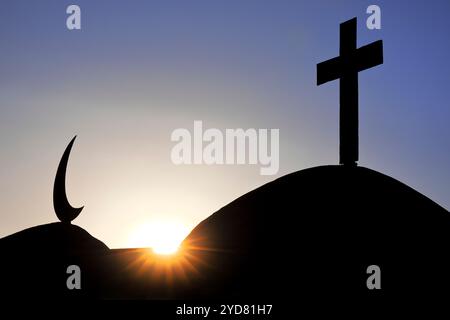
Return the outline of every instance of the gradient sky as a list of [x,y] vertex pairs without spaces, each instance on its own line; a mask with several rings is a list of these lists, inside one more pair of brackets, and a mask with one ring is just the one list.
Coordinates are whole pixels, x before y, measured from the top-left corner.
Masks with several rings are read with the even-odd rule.
[[[380,39],[384,41],[384,65],[360,73],[360,164],[387,174],[411,186],[446,208],[450,209],[450,106],[450,19],[450,1],[124,1],[34,1],[2,0],[0,4],[0,218],[0,237],[35,225],[57,221],[52,205],[53,180],[62,152],[72,137],[78,135],[69,164],[67,180],[68,198],[74,206],[85,205],[84,212],[74,221],[113,248],[126,247],[133,232],[140,225],[163,219],[179,221],[189,229],[218,209],[243,194],[282,175],[304,168],[338,162],[338,81],[316,87],[316,63],[337,56],[339,49],[339,23],[358,16],[358,46]],[[194,120],[202,120],[206,128],[280,128],[280,170],[277,176],[259,176],[259,166],[174,166],[170,159],[170,133],[177,128],[192,129]],[[66,7],[74,2],[82,9],[82,31],[66,30]],[[365,27],[366,7],[378,3],[382,12],[382,29],[373,31]]]

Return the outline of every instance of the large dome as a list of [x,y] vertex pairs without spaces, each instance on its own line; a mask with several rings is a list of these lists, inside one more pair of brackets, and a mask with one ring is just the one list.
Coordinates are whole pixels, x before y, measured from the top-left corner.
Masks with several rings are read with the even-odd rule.
[[405,292],[411,294],[425,288],[431,289],[450,284],[450,279],[447,272],[450,268],[446,255],[450,248],[450,215],[446,210],[418,192],[393,178],[363,167],[339,166],[322,166],[299,171],[280,178],[246,194],[221,209],[199,224],[184,241],[184,246],[193,263],[199,266],[197,286],[192,290],[196,294],[208,296],[213,295],[263,297],[290,295],[286,289],[294,287],[300,291],[323,295],[337,291],[344,296],[360,297],[369,292],[366,286],[368,265],[378,265],[381,269],[384,294]]

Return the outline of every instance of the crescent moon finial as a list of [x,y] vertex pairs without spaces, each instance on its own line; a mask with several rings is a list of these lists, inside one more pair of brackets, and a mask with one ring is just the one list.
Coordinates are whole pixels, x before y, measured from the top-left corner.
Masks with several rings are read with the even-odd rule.
[[72,207],[67,199],[65,182],[66,178],[66,172],[69,156],[74,142],[77,136],[75,136],[70,142],[66,148],[63,154],[58,167],[54,183],[53,196],[53,203],[55,212],[58,218],[62,222],[69,223],[73,220],[80,214],[84,207],[76,208]]

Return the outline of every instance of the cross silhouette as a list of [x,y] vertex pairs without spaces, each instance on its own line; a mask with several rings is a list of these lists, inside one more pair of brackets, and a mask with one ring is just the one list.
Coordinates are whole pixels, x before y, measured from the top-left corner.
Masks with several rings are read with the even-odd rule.
[[358,160],[358,72],[374,67],[383,63],[383,49],[382,40],[377,41],[357,49],[357,17],[340,24],[340,56],[334,58],[317,64],[317,86],[333,80],[340,79],[340,158],[339,163],[346,165],[355,165]]

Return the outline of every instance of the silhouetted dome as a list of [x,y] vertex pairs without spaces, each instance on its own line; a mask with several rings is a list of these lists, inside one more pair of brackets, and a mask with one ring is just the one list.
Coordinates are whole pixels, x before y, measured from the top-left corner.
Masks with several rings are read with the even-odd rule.
[[282,177],[244,195],[221,209],[199,224],[184,241],[189,256],[196,257],[190,261],[199,267],[199,272],[191,274],[199,279],[193,293],[208,296],[218,294],[227,296],[276,297],[288,293],[287,288],[295,288],[300,291],[322,294],[336,290],[355,295],[367,293],[366,280],[366,268],[373,264],[379,265],[383,274],[384,287],[397,290],[409,290],[410,295],[421,287],[437,285],[433,277],[437,277],[438,284],[450,283],[447,269],[450,265],[446,257],[450,248],[450,216],[447,211],[426,197],[402,183],[385,175],[363,167],[324,166],[299,171]]
[[78,226],[66,223],[57,222],[38,226],[26,229],[1,239],[0,240],[0,247],[3,250],[8,250],[8,248],[14,248],[15,251],[20,250],[31,252],[37,250],[42,253],[48,253],[54,255],[65,254],[85,254],[91,252],[103,252],[109,249],[104,243],[90,235],[87,231]]
[[[102,296],[101,291],[104,287],[105,282],[103,269],[105,265],[103,257],[110,251],[107,246],[80,227],[66,223],[57,222],[30,228],[0,239],[0,273],[4,276],[2,284],[2,295],[11,298],[22,298],[31,296],[40,299],[48,298],[81,297],[85,298]],[[72,265],[77,265],[81,271],[82,290],[68,290],[66,283],[68,277],[67,268]]]

